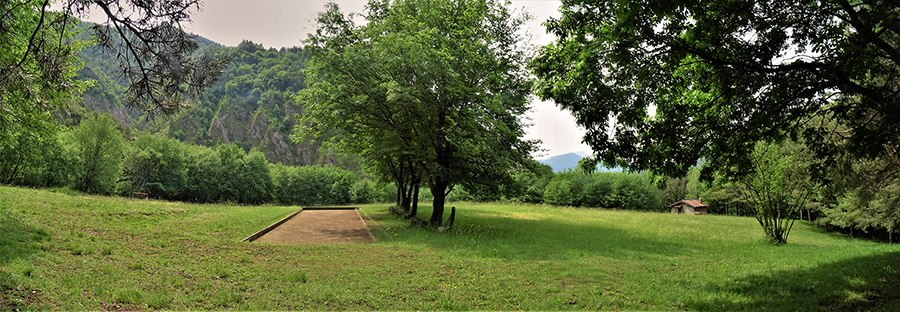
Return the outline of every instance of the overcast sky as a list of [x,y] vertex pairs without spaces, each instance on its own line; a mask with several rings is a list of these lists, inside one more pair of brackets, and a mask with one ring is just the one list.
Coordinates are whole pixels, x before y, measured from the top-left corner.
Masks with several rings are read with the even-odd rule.
[[[324,10],[325,0],[205,0],[202,11],[193,15],[192,32],[227,46],[235,46],[245,39],[264,46],[276,48],[294,46],[301,46],[301,42],[315,26],[313,21],[316,13]],[[584,132],[575,126],[574,118],[567,112],[562,111],[552,103],[535,100],[532,112],[528,114],[534,126],[528,129],[527,139],[539,139],[543,141],[542,146],[546,151],[534,157],[538,158],[580,151],[590,152],[590,148],[580,142]],[[527,26],[534,39],[533,45],[544,45],[554,38],[546,33],[541,23],[551,17],[559,17],[558,7],[562,4],[560,0],[512,0],[513,9],[526,10],[535,17]],[[362,12],[367,1],[363,0],[337,0],[336,2],[343,12]]]

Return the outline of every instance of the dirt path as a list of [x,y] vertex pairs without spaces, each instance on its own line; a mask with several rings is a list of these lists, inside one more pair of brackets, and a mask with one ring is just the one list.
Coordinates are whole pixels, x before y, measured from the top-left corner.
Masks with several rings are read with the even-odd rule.
[[286,245],[319,244],[352,243],[365,243],[376,242],[374,237],[358,213],[355,209],[345,209],[341,210],[304,210],[289,220],[253,241],[259,243]]

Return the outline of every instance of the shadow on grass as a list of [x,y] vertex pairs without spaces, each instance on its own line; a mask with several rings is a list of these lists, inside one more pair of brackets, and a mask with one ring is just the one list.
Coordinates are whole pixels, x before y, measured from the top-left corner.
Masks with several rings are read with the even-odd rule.
[[19,221],[7,215],[0,215],[0,267],[4,268],[0,272],[0,310],[16,310],[21,308],[23,304],[27,305],[31,301],[26,292],[16,288],[20,279],[30,275],[34,268],[29,264],[21,264],[9,266],[21,259],[28,263],[40,248],[38,243],[49,239],[49,235],[45,230],[25,225]]
[[22,258],[26,259],[31,257],[38,249],[37,243],[44,241],[49,239],[49,235],[45,230],[29,226],[24,225],[19,221],[3,215],[0,219],[0,265],[4,266],[18,259]]
[[900,311],[900,251],[856,258],[806,269],[782,271],[775,271],[769,274],[752,275],[720,284],[707,286],[704,290],[716,299],[689,303],[692,309],[703,311]]
[[[479,214],[475,211],[458,211],[456,225],[446,238],[422,240],[418,242],[434,247],[452,249],[467,255],[514,260],[539,261],[569,260],[587,255],[626,260],[638,260],[662,255],[669,256],[677,256],[691,253],[689,246],[665,237],[643,236],[625,228],[610,227],[601,223],[588,223],[568,222],[557,218],[534,220],[511,217],[498,214],[491,215]],[[420,208],[420,217],[427,217],[431,214],[430,207]]]

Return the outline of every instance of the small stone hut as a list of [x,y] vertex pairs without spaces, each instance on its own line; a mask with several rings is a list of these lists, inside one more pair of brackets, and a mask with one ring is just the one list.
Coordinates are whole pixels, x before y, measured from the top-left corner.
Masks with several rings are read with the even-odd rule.
[[708,205],[702,203],[702,199],[698,200],[683,200],[673,203],[668,206],[673,214],[707,214],[708,210]]

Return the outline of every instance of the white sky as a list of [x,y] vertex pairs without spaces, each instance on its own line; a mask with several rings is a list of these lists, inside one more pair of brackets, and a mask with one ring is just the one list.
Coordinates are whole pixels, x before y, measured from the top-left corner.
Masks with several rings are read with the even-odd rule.
[[[313,31],[315,26],[314,19],[317,12],[323,11],[326,0],[205,0],[201,11],[192,16],[193,23],[191,31],[226,46],[235,46],[245,39],[264,46],[277,48],[302,45],[301,40],[306,39],[308,33]],[[528,129],[527,139],[540,139],[545,152],[533,156],[538,158],[580,151],[590,151],[590,147],[580,142],[585,130],[576,127],[574,119],[568,111],[563,111],[550,102],[539,102],[536,98],[532,111],[527,115],[535,125]],[[558,7],[562,4],[560,0],[512,0],[512,8],[526,10],[535,17],[527,26],[529,31],[534,37],[533,45],[542,45],[548,43],[554,38],[547,34],[541,23],[551,17],[559,17]],[[336,0],[343,12],[362,12],[367,0]]]

